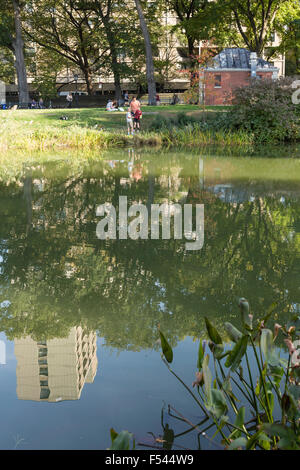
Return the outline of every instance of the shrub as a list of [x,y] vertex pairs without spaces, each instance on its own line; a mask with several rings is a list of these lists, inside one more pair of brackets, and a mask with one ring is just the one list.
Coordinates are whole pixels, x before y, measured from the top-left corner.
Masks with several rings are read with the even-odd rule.
[[163,116],[159,115],[155,118],[151,124],[150,129],[152,131],[170,130],[173,128],[183,128],[189,125],[193,125],[197,123],[198,121],[194,117],[186,115],[185,113],[181,112],[176,115],[177,116],[167,118]]
[[299,114],[299,105],[294,105],[291,98],[293,90],[291,89],[292,78],[283,78],[275,81],[263,79],[264,80],[254,80],[247,86],[242,88],[238,88],[235,93],[234,106],[228,113],[228,124],[232,128],[245,130],[254,135],[255,141],[260,142],[289,141],[296,140],[300,137]]

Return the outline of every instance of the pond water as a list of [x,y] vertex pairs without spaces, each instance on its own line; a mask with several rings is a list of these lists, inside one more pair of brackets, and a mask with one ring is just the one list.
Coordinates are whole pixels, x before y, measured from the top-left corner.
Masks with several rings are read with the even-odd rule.
[[[174,368],[187,384],[192,384],[196,370],[198,339],[206,337],[204,319],[206,315],[223,332],[223,323],[229,320],[239,326],[237,299],[242,296],[248,298],[255,316],[262,315],[273,302],[277,301],[276,320],[284,323],[292,311],[300,311],[300,159],[218,156],[184,152],[160,152],[125,150],[108,153],[78,162],[71,154],[68,158],[30,159],[17,168],[0,167],[0,339],[6,350],[5,364],[0,365],[0,449],[106,449],[110,444],[110,428],[134,432],[138,448],[147,448],[170,427],[175,435],[173,449],[215,448],[209,441],[201,437],[186,424],[167,413],[169,404],[194,423],[201,421],[201,412],[193,403],[180,383],[170,374],[161,360],[157,333],[159,325],[174,349]],[[98,240],[96,206],[108,202],[118,206],[119,196],[127,196],[128,205],[137,202],[148,206],[155,203],[204,204],[205,224],[204,247],[197,251],[185,251],[185,240]]]

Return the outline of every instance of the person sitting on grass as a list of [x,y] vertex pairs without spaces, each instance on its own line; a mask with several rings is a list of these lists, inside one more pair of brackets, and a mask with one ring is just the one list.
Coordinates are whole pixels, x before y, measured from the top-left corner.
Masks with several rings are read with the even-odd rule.
[[141,125],[142,111],[139,109],[137,109],[134,115],[134,130],[139,131],[140,131]]
[[128,108],[128,110],[126,114],[126,118],[128,133],[128,135],[132,135],[134,134],[133,123],[133,119],[132,114],[130,108]]
[[110,112],[112,111],[116,111],[117,110],[114,106],[114,104],[112,100],[110,99],[109,99],[106,106],[106,110]]

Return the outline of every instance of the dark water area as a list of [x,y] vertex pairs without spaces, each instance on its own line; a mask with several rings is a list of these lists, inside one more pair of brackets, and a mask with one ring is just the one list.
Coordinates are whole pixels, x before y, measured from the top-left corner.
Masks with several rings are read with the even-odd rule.
[[[278,304],[270,322],[285,323],[292,312],[300,312],[300,158],[217,157],[185,152],[126,151],[104,153],[101,159],[94,158],[75,164],[71,157],[31,161],[14,170],[0,169],[0,338],[6,347],[6,364],[0,365],[0,410],[1,414],[0,449],[106,449],[110,444],[109,430],[112,426],[118,431],[126,429],[134,433],[139,447],[150,445],[170,427],[175,434],[173,449],[214,448],[213,444],[193,431],[189,432],[187,424],[171,416],[167,409],[169,403],[195,423],[201,421],[201,412],[190,400],[185,391],[162,363],[158,338],[158,324],[174,349],[174,368],[189,385],[194,380],[199,339],[206,338],[204,315],[217,326],[226,341],[223,324],[227,320],[239,326],[237,299],[242,296],[249,299],[254,317],[261,317],[274,301]],[[204,205],[204,245],[200,251],[186,251],[185,240],[131,240],[99,240],[96,235],[98,205],[108,202],[118,207],[119,196],[127,196],[128,204],[138,203],[146,205],[168,203]]]

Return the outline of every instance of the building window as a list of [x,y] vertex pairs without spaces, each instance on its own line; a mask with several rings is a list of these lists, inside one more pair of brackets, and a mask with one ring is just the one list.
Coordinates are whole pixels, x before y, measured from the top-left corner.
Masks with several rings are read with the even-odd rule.
[[221,76],[219,73],[218,75],[214,75],[214,79],[215,83],[214,87],[217,88],[221,88]]

